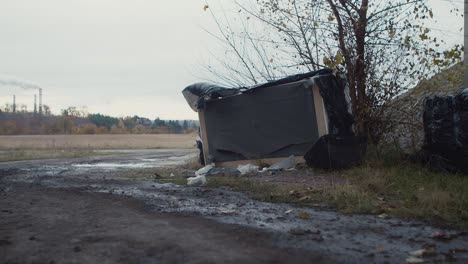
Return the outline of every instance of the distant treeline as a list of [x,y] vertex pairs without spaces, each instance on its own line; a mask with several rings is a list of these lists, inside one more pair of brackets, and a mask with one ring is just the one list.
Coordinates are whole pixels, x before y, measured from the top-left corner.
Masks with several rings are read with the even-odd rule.
[[162,120],[158,118],[154,120],[138,116],[118,118],[101,114],[88,114],[77,110],[74,106],[61,111],[61,115],[54,115],[49,112],[42,114],[37,114],[24,111],[20,112],[12,112],[0,111],[0,135],[50,134],[125,134],[129,133],[134,134],[173,134],[190,133],[198,129],[198,122],[191,120]]

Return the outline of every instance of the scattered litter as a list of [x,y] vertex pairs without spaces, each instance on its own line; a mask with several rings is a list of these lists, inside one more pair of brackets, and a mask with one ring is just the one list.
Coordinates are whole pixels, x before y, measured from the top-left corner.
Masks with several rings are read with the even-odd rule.
[[303,201],[311,199],[311,196],[306,196],[299,198],[298,201]]
[[433,233],[429,236],[433,239],[442,240],[451,240],[459,236],[461,234],[457,233],[453,233],[451,234],[439,231],[437,231]]
[[420,257],[427,256],[435,254],[435,246],[430,246],[432,247],[429,247],[418,250],[411,252],[410,251],[410,255],[414,256],[415,257]]
[[207,174],[206,172],[206,176],[234,176],[234,177],[242,175],[241,174],[241,172],[239,170],[231,168],[212,168]]
[[299,197],[300,195],[300,193],[299,192],[295,190],[291,190],[289,193],[289,195],[295,197]]
[[423,256],[425,251],[424,249],[419,249],[421,250],[415,250],[417,251],[410,252],[410,255],[417,257]]
[[239,165],[237,169],[241,174],[242,175],[244,175],[253,172],[258,172],[259,168],[260,167],[252,164],[247,164],[245,165]]
[[205,185],[207,181],[205,176],[203,175],[201,175],[199,176],[187,178],[187,185],[192,186],[200,186]]
[[171,172],[170,177],[175,177],[174,173],[172,173]]
[[289,214],[295,211],[295,209],[290,209],[292,210],[288,210],[284,213],[286,214]]
[[383,219],[387,219],[390,217],[386,214],[384,213],[379,215],[376,217]]
[[409,257],[406,259],[406,263],[413,264],[423,263],[425,262],[424,259],[419,258],[415,257]]
[[234,210],[222,210],[218,212],[220,213],[218,214],[223,215],[232,215],[239,214]]
[[213,165],[208,165],[196,171],[195,174],[196,176],[200,176],[204,175],[203,176],[209,173],[214,167]]
[[286,159],[267,168],[268,171],[278,171],[290,169],[295,167],[297,163],[295,157],[292,155]]

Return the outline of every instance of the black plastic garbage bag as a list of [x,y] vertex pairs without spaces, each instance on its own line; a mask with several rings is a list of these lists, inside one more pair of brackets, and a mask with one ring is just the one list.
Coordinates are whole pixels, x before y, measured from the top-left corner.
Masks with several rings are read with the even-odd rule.
[[204,105],[205,100],[212,99],[218,99],[216,98],[231,96],[239,93],[241,89],[235,88],[228,88],[208,83],[196,83],[187,87],[182,91],[183,95],[190,106],[194,111],[198,112],[198,109],[202,109]]
[[425,161],[433,168],[444,171],[468,173],[468,89],[466,89],[455,96],[438,97],[426,98],[424,105],[424,113],[423,117],[425,137],[423,149],[424,157]]
[[307,153],[304,157],[308,166],[317,168],[328,169],[342,169],[347,168],[361,164],[367,149],[367,140],[365,137],[355,136],[338,137],[338,136],[325,135],[319,139]]

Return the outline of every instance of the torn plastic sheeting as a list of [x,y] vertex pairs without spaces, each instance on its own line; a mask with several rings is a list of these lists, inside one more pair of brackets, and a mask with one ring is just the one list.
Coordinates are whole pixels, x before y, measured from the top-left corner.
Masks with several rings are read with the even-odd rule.
[[255,89],[251,92],[216,100],[208,101],[204,110],[205,118],[205,125],[208,137],[208,151],[215,162],[265,158],[287,157],[291,155],[302,156],[313,144],[319,137],[316,122],[315,106],[312,91],[312,83],[309,79],[297,82],[284,84],[274,87]]
[[241,91],[245,93],[251,92],[257,89],[262,88],[271,87],[289,83],[296,82],[322,74],[331,74],[334,72],[330,69],[321,69],[321,70],[310,72],[303,74],[299,74],[293,75],[277,80],[249,87],[233,88],[229,88],[216,85],[208,83],[196,83],[189,86],[185,88],[182,92],[187,102],[196,113],[200,109],[204,108],[204,104],[206,100],[217,99],[221,98],[235,95],[240,93]]
[[212,165],[208,165],[196,171],[195,174],[197,176],[206,175],[215,167]]
[[239,93],[241,89],[235,88],[229,88],[218,86],[213,84],[205,83],[197,83],[189,86],[185,88],[182,92],[187,102],[190,106],[195,112],[204,107],[205,100],[210,99],[217,99],[221,97],[231,96]]
[[268,171],[278,171],[290,169],[295,167],[297,163],[297,162],[294,156],[292,155],[278,163],[274,164],[267,168]]
[[192,186],[202,186],[206,184],[207,182],[206,177],[203,175],[201,175],[199,176],[187,178],[187,185]]
[[259,166],[258,166],[251,164],[247,164],[245,165],[239,165],[237,169],[241,174],[241,175],[245,175],[249,173],[256,172],[260,171],[259,170]]
[[205,175],[208,176],[224,176],[233,177],[240,176],[241,174],[241,172],[239,170],[231,168],[213,168]]
[[308,166],[317,168],[328,169],[338,169],[347,168],[358,165],[362,162],[364,156],[367,148],[367,139],[364,137],[352,136],[344,137],[340,137],[329,135],[325,135],[319,139],[309,151],[305,154],[304,158]]
[[[192,85],[184,89],[183,93],[193,110],[203,109],[205,127],[207,135],[207,162],[219,162],[284,157],[292,155],[297,156],[303,156],[319,139],[319,125],[318,117],[326,117],[325,125],[330,135],[342,137],[352,136],[354,119],[351,110],[351,104],[345,78],[341,75],[336,76],[330,68],[317,71],[290,76],[279,80],[245,88],[226,88],[202,83]],[[320,98],[314,98],[314,84],[319,88]],[[323,113],[321,106],[316,106],[314,100],[318,102],[323,99],[324,106]]]
[[199,162],[201,165],[205,165],[204,155],[203,150],[203,144],[200,137],[198,136],[197,135],[196,144],[197,148],[199,151]]
[[326,75],[333,74],[333,70],[326,68],[327,69],[323,69],[306,73],[293,75],[280,79],[262,84],[261,84],[247,88],[244,92],[248,93],[253,91],[256,89],[277,86],[289,83],[297,82],[302,80],[307,79],[320,75]]
[[347,99],[345,79],[339,78],[331,78],[328,76],[319,75],[313,79],[319,87],[320,93],[323,98],[328,119],[329,134],[337,136],[350,136],[354,135],[353,129],[354,119],[350,112],[351,104]]
[[425,139],[423,149],[426,160],[431,167],[441,170],[448,171],[460,171],[468,173],[468,89],[465,89],[455,96],[438,97],[426,98],[424,105],[424,113],[423,117],[424,125]]

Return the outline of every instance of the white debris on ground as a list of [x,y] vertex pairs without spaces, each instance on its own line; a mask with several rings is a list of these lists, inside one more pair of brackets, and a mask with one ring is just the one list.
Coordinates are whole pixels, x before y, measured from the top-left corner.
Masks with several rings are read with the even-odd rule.
[[195,172],[195,176],[204,176],[209,173],[209,171],[213,169],[214,167],[214,166],[210,164],[211,165],[208,165],[200,169]]
[[274,164],[267,168],[268,171],[279,171],[283,170],[292,169],[296,167],[297,162],[294,156],[292,155],[286,159],[281,161],[281,162]]
[[246,175],[252,173],[264,172],[269,171],[279,171],[283,170],[294,169],[297,163],[296,158],[292,155],[284,160],[269,167],[263,168],[260,172],[260,167],[256,165],[251,164],[239,165],[237,169],[223,168],[217,168],[212,164],[206,166],[200,169],[195,172],[195,177],[187,178],[187,184],[193,186],[200,186],[206,184],[206,176],[231,176]]
[[203,175],[201,175],[199,176],[187,178],[187,185],[192,186],[202,186],[206,184],[207,182],[207,180],[205,176]]
[[237,169],[239,172],[240,170],[241,175],[245,175],[252,172],[258,172],[260,167],[252,164],[247,164],[245,165],[239,165]]

